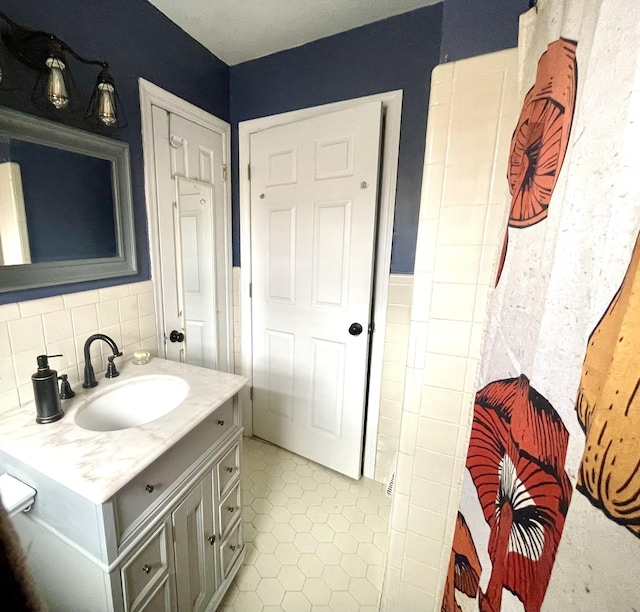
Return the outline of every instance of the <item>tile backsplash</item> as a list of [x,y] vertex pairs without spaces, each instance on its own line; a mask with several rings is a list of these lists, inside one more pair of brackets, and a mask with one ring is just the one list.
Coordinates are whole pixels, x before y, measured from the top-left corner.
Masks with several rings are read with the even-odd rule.
[[[63,356],[50,359],[50,366],[60,374],[67,373],[72,386],[81,380],[84,366],[83,349],[86,338],[95,333],[104,333],[113,339],[124,354],[121,359],[128,360],[136,349],[145,348],[156,355],[157,349],[156,317],[152,281],[146,281],[34,300],[0,305],[0,409],[25,404],[33,400],[31,376],[36,369],[36,357],[42,354]],[[106,368],[106,356],[111,352],[105,342],[94,342],[91,349],[92,362],[97,373]]]
[[375,481],[387,484],[394,469],[400,434],[400,427],[404,394],[405,372],[408,348],[413,284],[413,275],[390,274],[387,308],[387,318],[383,359],[382,380],[375,471]]

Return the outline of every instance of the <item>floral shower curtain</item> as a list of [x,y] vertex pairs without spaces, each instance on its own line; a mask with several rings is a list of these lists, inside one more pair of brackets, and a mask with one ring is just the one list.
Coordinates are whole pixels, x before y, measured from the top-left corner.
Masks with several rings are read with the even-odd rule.
[[525,611],[609,611],[640,608],[637,580],[640,569],[640,394],[640,286],[640,246],[634,248],[640,227],[640,20],[640,4],[634,0],[541,0],[521,18],[519,46],[522,113],[512,140],[510,166],[504,170],[513,197],[499,278],[490,305],[459,515],[442,610]]

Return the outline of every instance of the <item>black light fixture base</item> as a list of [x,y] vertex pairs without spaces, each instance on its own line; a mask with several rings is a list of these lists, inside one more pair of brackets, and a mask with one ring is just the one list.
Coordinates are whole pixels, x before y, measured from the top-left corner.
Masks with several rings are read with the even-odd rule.
[[2,39],[5,45],[10,52],[25,65],[34,70],[41,72],[47,72],[46,62],[56,41],[55,37],[45,32],[33,32],[16,25],[2,34]]

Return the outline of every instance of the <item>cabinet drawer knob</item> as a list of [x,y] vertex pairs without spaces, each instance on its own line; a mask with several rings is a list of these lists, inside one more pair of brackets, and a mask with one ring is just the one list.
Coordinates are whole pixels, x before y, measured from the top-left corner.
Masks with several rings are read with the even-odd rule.
[[226,470],[228,473],[232,473],[233,471],[233,467],[229,466],[228,467],[227,465]]
[[232,544],[230,544],[229,547],[231,551],[235,551],[236,549],[236,545]]
[[147,484],[145,488],[145,489],[148,493],[152,493],[154,490],[154,486],[150,484]]
[[151,566],[149,564],[145,564],[142,569],[146,574],[149,574],[151,570]]
[[215,541],[215,536],[212,535],[207,538],[210,544],[213,545]]
[[219,426],[224,426],[224,420],[218,420],[217,422]]
[[233,506],[229,506],[227,509],[229,513],[233,513],[235,509]]

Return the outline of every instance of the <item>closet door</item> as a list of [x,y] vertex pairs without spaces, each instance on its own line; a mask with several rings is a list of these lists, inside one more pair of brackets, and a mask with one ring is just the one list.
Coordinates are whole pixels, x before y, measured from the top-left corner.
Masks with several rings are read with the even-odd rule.
[[377,101],[264,130],[251,135],[251,228],[252,254],[253,426],[255,435],[356,479],[361,476],[361,469],[368,370],[372,290],[378,199],[382,114],[381,102]]

